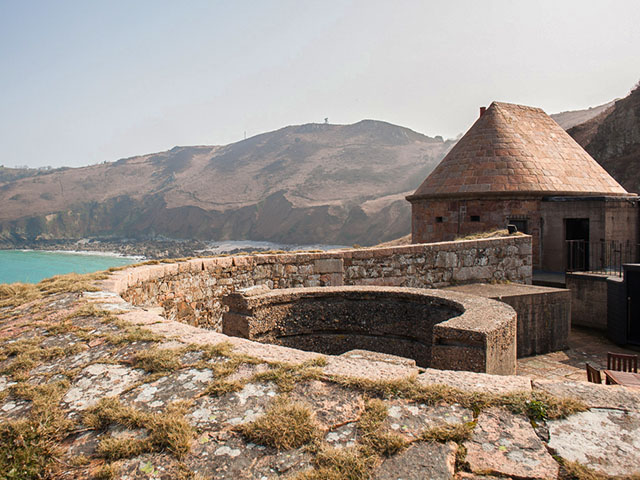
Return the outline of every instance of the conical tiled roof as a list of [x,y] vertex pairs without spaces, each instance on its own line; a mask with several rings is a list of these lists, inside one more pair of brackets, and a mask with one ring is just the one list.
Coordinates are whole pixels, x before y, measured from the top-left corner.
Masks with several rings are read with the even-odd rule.
[[542,109],[512,104],[493,102],[487,110],[473,125],[408,200],[422,197],[492,193],[593,195],[629,195],[604,169],[551,118]]

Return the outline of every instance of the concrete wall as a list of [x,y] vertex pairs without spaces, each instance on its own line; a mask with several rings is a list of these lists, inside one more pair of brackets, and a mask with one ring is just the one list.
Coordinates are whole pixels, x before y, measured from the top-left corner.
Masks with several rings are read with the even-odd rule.
[[570,290],[528,285],[514,284],[497,284],[493,285],[480,283],[447,288],[450,290],[470,294],[501,301],[511,306],[517,313],[517,357],[522,357],[562,350],[568,348],[568,338],[571,322],[571,294]]
[[607,330],[607,275],[577,272],[565,274],[566,288],[570,290],[571,294],[571,321],[572,325],[582,326],[604,330]]
[[510,307],[499,302],[450,291],[401,288],[396,287],[345,286],[339,287],[266,291],[256,288],[228,295],[223,301],[230,309],[223,315],[223,333],[262,342],[333,355],[338,355],[357,349],[372,351],[414,359],[419,366],[450,370],[464,370],[500,374],[514,374],[516,370],[516,312]]
[[166,317],[220,331],[223,311],[222,297],[238,289],[263,284],[273,289],[284,288],[350,285],[368,285],[437,288],[458,283],[509,281],[523,283],[531,283],[531,236],[517,236],[492,239],[330,252],[202,258],[171,264],[162,264],[131,268],[115,273],[109,281],[113,283],[111,288],[121,293],[124,298],[136,305],[149,306],[163,306]]

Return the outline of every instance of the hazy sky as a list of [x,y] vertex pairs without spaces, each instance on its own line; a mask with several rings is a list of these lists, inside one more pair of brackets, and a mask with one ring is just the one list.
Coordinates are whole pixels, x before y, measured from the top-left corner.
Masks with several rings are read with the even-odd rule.
[[178,145],[225,144],[288,125],[314,122],[353,123],[365,118],[384,120],[433,136],[453,137],[467,130],[478,114],[478,107],[497,100],[540,106],[549,113],[592,106],[626,95],[640,78],[640,4],[638,0],[513,1],[400,1],[307,1],[229,1],[0,0],[0,165],[79,166],[162,150]]

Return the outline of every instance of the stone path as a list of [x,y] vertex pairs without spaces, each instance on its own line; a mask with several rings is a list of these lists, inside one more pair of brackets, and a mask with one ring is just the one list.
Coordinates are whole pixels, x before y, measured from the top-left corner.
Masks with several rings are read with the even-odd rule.
[[[479,479],[631,478],[640,472],[640,392],[620,387],[565,381],[573,376],[557,373],[510,377],[433,370],[419,371],[408,362],[363,351],[334,357],[256,343],[165,320],[153,309],[145,311],[108,292],[79,294],[57,294],[19,305],[0,307],[0,468],[7,478],[256,479]],[[521,372],[560,363],[563,352],[541,359],[521,360]]]
[[613,352],[633,354],[638,354],[638,352],[617,346],[606,339],[604,332],[591,329],[573,327],[569,335],[569,350],[553,352],[547,354],[528,357],[518,359],[518,375],[539,379],[554,380],[586,381],[585,363],[589,363],[599,369],[606,369],[607,352]]

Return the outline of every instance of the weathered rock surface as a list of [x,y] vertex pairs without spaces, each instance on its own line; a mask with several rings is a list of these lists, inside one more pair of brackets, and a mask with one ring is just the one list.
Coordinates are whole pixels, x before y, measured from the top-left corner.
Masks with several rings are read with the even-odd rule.
[[[173,479],[178,478],[261,479],[294,478],[302,470],[322,468],[319,450],[304,446],[279,450],[266,440],[250,441],[242,428],[262,418],[282,399],[302,403],[313,412],[314,437],[321,447],[334,447],[336,452],[355,452],[367,442],[363,421],[373,398],[382,401],[385,412],[376,427],[383,438],[403,437],[408,448],[388,457],[368,451],[370,468],[359,479],[424,479],[557,478],[559,466],[546,449],[596,470],[630,477],[640,463],[640,417],[636,393],[624,388],[536,381],[526,378],[428,369],[423,373],[409,363],[366,355],[328,356],[240,339],[163,318],[153,305],[145,311],[107,293],[83,297],[75,294],[54,294],[29,303],[0,308],[0,423],[15,426],[25,419],[42,429],[43,413],[49,420],[59,417],[72,423],[59,425],[58,449],[49,464],[59,478],[86,479],[98,477],[105,465],[120,479]],[[524,397],[540,391],[561,397],[581,397],[590,406],[605,407],[547,422],[540,440],[527,418],[473,400],[487,397],[500,404],[500,395],[518,393]],[[464,452],[443,433],[439,444],[421,441],[423,432],[449,424],[471,428],[477,422]],[[86,412],[100,403],[103,425],[87,422]],[[0,440],[2,451],[20,448],[21,442]],[[146,365],[140,364],[140,353],[153,354]],[[103,305],[120,305],[107,314]],[[467,462],[473,472],[461,472]],[[115,403],[99,402],[110,396]]]
[[601,385],[585,382],[566,382],[547,380],[534,380],[533,385],[535,389],[544,391],[561,398],[578,398],[589,407],[594,408],[613,408],[622,410],[640,412],[640,390],[616,385]]
[[500,394],[519,392],[531,390],[531,382],[529,378],[518,376],[511,376],[480,374],[472,372],[455,371],[431,369],[426,370],[417,377],[418,382],[425,385],[436,384],[445,384],[463,390],[481,392],[490,392]]
[[528,420],[524,416],[514,415],[503,409],[493,408],[480,414],[472,438],[464,444],[467,449],[467,460],[473,472],[480,473],[490,472],[515,477],[542,479],[554,479],[558,477],[559,466],[547,451],[543,443],[537,436]]
[[566,419],[548,422],[550,440],[548,445],[560,455],[568,460],[578,462],[602,473],[623,476],[631,473],[640,474],[640,414],[636,412],[626,412],[608,409],[593,409],[574,415]]
[[62,402],[70,411],[83,410],[95,404],[101,398],[107,396],[114,396],[122,393],[125,389],[141,379],[145,375],[143,371],[130,368],[122,365],[100,364],[93,364],[82,370],[80,374],[74,381],[72,386],[63,398]]
[[385,460],[374,476],[374,480],[422,480],[426,479],[435,480],[448,480],[453,478],[455,470],[455,454],[458,447],[454,442],[443,444],[419,442],[415,444],[405,451]]
[[391,431],[400,434],[410,441],[417,440],[423,431],[436,427],[451,424],[460,424],[470,422],[474,419],[472,411],[454,404],[452,405],[446,405],[432,406],[421,403],[412,402],[400,399],[394,399],[387,402],[388,410],[388,416],[385,422],[385,426]]

